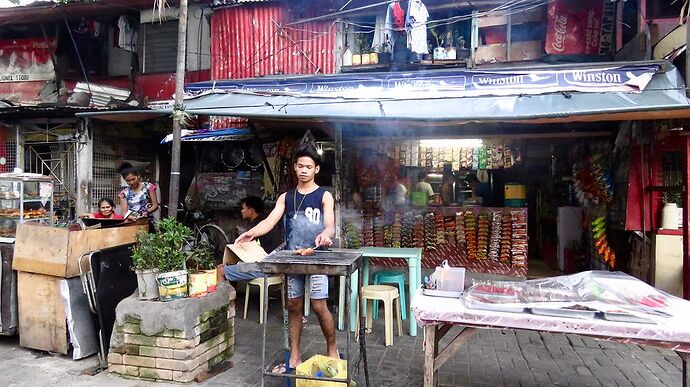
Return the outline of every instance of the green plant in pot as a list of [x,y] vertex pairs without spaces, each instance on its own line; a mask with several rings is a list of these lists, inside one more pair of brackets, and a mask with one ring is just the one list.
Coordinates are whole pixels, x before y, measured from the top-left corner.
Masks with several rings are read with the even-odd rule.
[[186,264],[189,271],[189,276],[190,288],[189,293],[191,297],[200,297],[205,295],[210,292],[215,291],[217,282],[217,274],[214,261],[213,249],[206,243],[202,243],[195,247],[188,255]]
[[156,234],[150,234],[145,231],[140,231],[137,236],[137,243],[133,249],[132,259],[133,263],[133,268],[137,277],[139,300],[153,300],[159,297],[157,278],[159,273],[158,264],[158,257],[154,248],[156,244]]
[[192,237],[192,230],[173,218],[169,217],[161,220],[157,224],[156,243],[154,249],[155,253],[158,258],[158,267],[160,271],[158,278],[160,300],[167,301],[187,297],[188,289],[186,263],[188,255],[184,248]]

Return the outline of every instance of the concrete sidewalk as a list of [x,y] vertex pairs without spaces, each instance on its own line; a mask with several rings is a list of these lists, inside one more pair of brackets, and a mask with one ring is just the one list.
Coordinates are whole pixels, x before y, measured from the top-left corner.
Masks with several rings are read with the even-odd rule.
[[[634,386],[645,387],[681,385],[681,361],[674,352],[630,344],[622,344],[600,341],[575,335],[541,334],[529,331],[487,330],[475,335],[439,372],[439,386]],[[85,373],[97,366],[96,356],[76,362],[67,357],[21,348],[16,337],[0,337],[0,384],[8,386],[163,386],[168,384],[131,381],[104,372],[91,376]],[[421,386],[423,378],[422,330],[416,339],[407,335],[394,338],[394,345],[388,348],[383,345],[383,325],[381,320],[376,322],[372,334],[367,335],[370,378],[373,386]],[[257,321],[258,311],[254,302],[250,308],[250,320],[236,319],[236,340],[233,368],[204,382],[203,386],[260,386],[261,340],[262,328]],[[311,315],[303,333],[303,359],[325,350],[325,343],[315,317]],[[272,300],[269,321],[270,359],[281,358],[282,328],[278,302]],[[344,333],[339,331],[339,345],[344,352]],[[272,378],[268,385],[281,385],[280,379]],[[357,375],[358,386],[364,386],[363,375]],[[241,311],[243,297],[238,297],[238,310]]]

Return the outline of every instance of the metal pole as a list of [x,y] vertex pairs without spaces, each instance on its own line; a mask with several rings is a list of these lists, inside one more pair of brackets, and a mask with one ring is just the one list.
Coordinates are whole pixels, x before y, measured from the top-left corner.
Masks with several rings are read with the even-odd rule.
[[[685,22],[686,28],[686,54],[687,52],[687,47],[690,46],[690,29],[688,26],[690,19],[690,4],[687,10]],[[690,91],[688,88],[688,81],[690,78],[690,60],[686,59],[685,68],[685,79],[686,95],[690,97]]]
[[171,170],[168,205],[169,205],[169,212],[167,215],[176,219],[179,199],[180,169],[181,137],[181,119],[184,83],[185,72],[186,50],[187,16],[188,4],[188,0],[181,0],[179,7],[179,21],[178,34],[177,61],[175,85],[175,92],[173,120],[173,134],[171,164]]

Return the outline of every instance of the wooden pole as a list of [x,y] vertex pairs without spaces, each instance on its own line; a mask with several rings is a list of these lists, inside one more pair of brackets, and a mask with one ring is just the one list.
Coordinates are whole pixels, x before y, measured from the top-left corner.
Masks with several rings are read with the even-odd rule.
[[690,222],[687,216],[690,216],[690,212],[688,206],[690,206],[690,201],[688,196],[690,191],[690,137],[685,137],[685,145],[683,150],[683,154],[685,161],[683,164],[683,273],[682,277],[683,289],[683,298],[690,301]]
[[177,213],[179,199],[180,179],[181,127],[181,115],[183,111],[182,107],[185,72],[186,50],[187,16],[188,4],[188,0],[181,0],[179,7],[179,20],[178,35],[177,58],[173,122],[173,134],[171,164],[171,171],[168,203],[169,207],[168,216],[175,218]]

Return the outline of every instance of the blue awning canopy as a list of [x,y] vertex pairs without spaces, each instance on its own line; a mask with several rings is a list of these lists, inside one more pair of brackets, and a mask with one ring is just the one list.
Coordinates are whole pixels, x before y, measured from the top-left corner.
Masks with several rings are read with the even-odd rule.
[[[252,139],[254,137],[250,130],[246,128],[224,128],[226,129],[206,130],[182,130],[181,137],[181,141],[190,142],[226,141],[243,141]],[[172,133],[161,140],[161,144],[172,142]]]
[[[624,64],[595,64],[546,67],[542,69],[476,71],[462,70],[404,73],[352,74],[220,81],[189,84],[186,90],[195,95],[184,100],[186,114],[242,117],[258,120],[283,120],[339,122],[373,122],[380,121],[449,124],[482,123],[545,123],[690,118],[690,101],[686,96],[684,83],[677,69],[667,62],[641,62]],[[172,108],[157,110],[163,114],[171,114]],[[83,114],[98,118],[99,113]]]

